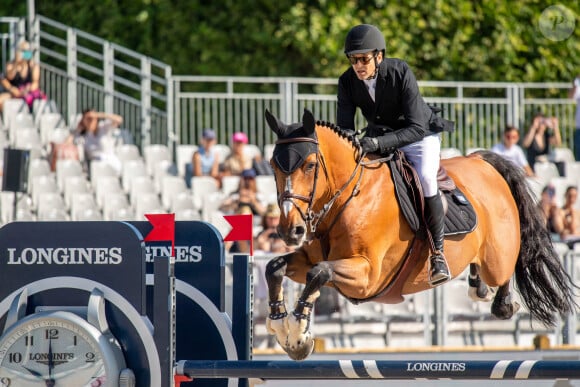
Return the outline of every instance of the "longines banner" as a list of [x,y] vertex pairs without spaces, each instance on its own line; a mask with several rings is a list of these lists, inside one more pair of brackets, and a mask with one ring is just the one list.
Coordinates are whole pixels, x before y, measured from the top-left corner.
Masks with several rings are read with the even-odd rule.
[[[90,279],[98,278],[101,283],[115,289],[141,313],[145,315],[145,298],[143,290],[145,285],[144,270],[144,248],[141,235],[130,225],[118,222],[12,222],[0,228],[0,299],[4,299],[15,290],[34,281],[56,277],[78,277]],[[86,302],[85,296],[79,300],[74,293],[61,299],[50,301],[57,305],[81,305]],[[64,284],[55,283],[55,288]],[[40,305],[51,305],[49,302]]]

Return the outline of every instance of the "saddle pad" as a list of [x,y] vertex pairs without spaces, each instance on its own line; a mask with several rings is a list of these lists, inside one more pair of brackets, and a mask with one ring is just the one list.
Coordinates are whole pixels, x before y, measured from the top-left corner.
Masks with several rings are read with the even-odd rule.
[[474,230],[477,224],[477,216],[472,205],[458,188],[451,191],[442,191],[446,198],[448,206],[445,218],[445,235],[455,235],[468,233]]
[[[457,187],[449,191],[441,191],[444,195],[448,205],[445,217],[445,235],[455,235],[468,233],[474,230],[477,224],[477,216],[470,202]],[[392,177],[395,184],[395,191],[399,205],[408,223],[413,231],[418,232],[421,228],[421,224],[417,209],[418,205],[416,198],[414,197],[417,193],[405,180],[392,161],[390,167]]]

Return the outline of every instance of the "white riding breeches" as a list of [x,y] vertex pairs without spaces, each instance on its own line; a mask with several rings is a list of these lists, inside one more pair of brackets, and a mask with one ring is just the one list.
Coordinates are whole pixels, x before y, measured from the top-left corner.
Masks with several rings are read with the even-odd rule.
[[415,169],[417,173],[422,186],[424,197],[430,197],[438,194],[437,175],[440,163],[440,158],[441,140],[439,134],[434,134],[424,138],[420,141],[407,145],[401,148],[407,159]]

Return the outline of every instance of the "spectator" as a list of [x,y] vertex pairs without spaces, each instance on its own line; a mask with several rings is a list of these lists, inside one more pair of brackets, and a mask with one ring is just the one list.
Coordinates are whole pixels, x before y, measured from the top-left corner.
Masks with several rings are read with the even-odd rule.
[[574,99],[576,103],[575,125],[574,140],[574,152],[576,161],[580,161],[580,75],[578,75],[573,82],[573,86],[569,93],[570,98]]
[[256,237],[254,245],[256,250],[262,251],[266,253],[270,253],[274,252],[276,253],[293,251],[292,249],[287,247],[280,237],[277,229],[280,219],[280,211],[277,204],[272,203],[267,206],[261,222],[262,229]]
[[255,178],[257,173],[252,169],[246,169],[241,173],[241,177],[238,189],[227,197],[220,207],[220,211],[231,214],[236,213],[239,208],[243,206],[248,206],[254,215],[261,216],[265,213],[265,208],[262,197],[258,192]]
[[63,142],[50,142],[50,158],[51,170],[54,172],[56,169],[56,162],[59,160],[69,159],[76,160],[80,160],[81,158],[78,145],[75,140],[75,137],[70,133]]
[[532,166],[538,161],[547,161],[553,147],[561,146],[561,137],[559,127],[559,120],[555,117],[546,117],[539,111],[534,117],[532,124],[523,141],[523,147],[527,149],[527,156],[529,165]]
[[576,186],[570,186],[566,189],[565,196],[565,204],[564,204],[557,220],[557,224],[560,234],[560,239],[570,245],[580,242],[580,210],[576,209],[575,206],[578,195],[578,190]]
[[538,201],[538,206],[543,216],[544,222],[549,231],[552,235],[553,239],[557,239],[561,231],[561,223],[559,220],[561,216],[560,211],[556,203],[555,196],[555,188],[552,184],[548,184],[543,188],[539,202]]
[[242,171],[254,168],[253,167],[253,160],[245,153],[245,145],[248,144],[248,138],[246,134],[242,132],[236,132],[232,137],[232,153],[227,157],[222,166],[222,175],[241,175]]
[[46,99],[46,95],[40,89],[40,66],[32,60],[33,52],[30,45],[27,41],[22,41],[18,46],[15,56],[15,60],[6,64],[6,72],[1,81],[3,87],[6,92],[0,94],[0,111],[2,111],[3,105],[6,100],[12,98],[23,98],[32,112],[33,101],[37,99]]
[[210,176],[214,178],[219,182],[220,179],[219,172],[220,159],[219,154],[214,147],[216,143],[216,132],[212,129],[208,128],[203,130],[202,137],[197,151],[192,156],[192,163],[186,165],[186,182],[190,188],[191,181],[190,176]]
[[108,162],[113,168],[119,172],[121,171],[121,163],[115,152],[115,144],[111,132],[122,124],[123,120],[121,115],[98,112],[91,108],[83,111],[81,119],[77,127],[77,136],[83,145],[85,161],[89,164],[93,160],[102,160]]
[[503,141],[493,146],[491,150],[509,160],[517,166],[522,168],[528,177],[534,176],[534,173],[530,166],[522,149],[518,144],[519,138],[519,131],[516,127],[508,125],[504,130]]

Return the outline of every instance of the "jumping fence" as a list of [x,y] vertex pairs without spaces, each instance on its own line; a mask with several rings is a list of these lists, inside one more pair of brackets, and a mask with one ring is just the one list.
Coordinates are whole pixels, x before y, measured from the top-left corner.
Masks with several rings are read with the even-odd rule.
[[[311,109],[317,119],[335,122],[337,80],[328,78],[286,77],[249,77],[174,75],[169,65],[37,14],[31,27],[35,59],[41,63],[43,88],[72,126],[75,116],[85,108],[89,107],[121,114],[125,121],[124,125],[133,135],[138,146],[160,143],[174,147],[179,144],[197,144],[202,128],[211,127],[217,130],[219,142],[229,144],[231,134],[236,131],[247,132],[251,142],[261,147],[274,141],[272,132],[265,127],[264,112],[267,108],[285,122],[299,122],[304,108]],[[539,109],[548,115],[559,117],[564,147],[573,148],[573,138],[575,103],[567,97],[571,83],[530,83],[419,81],[420,88],[427,102],[442,108],[444,117],[456,122],[456,130],[453,134],[443,133],[443,147],[456,147],[464,153],[473,148],[488,148],[499,141],[505,124],[512,124],[526,130],[534,113]],[[0,18],[2,51],[2,66],[13,56],[13,49],[25,33],[25,20],[21,18]],[[357,128],[364,127],[364,118],[357,116]]]

